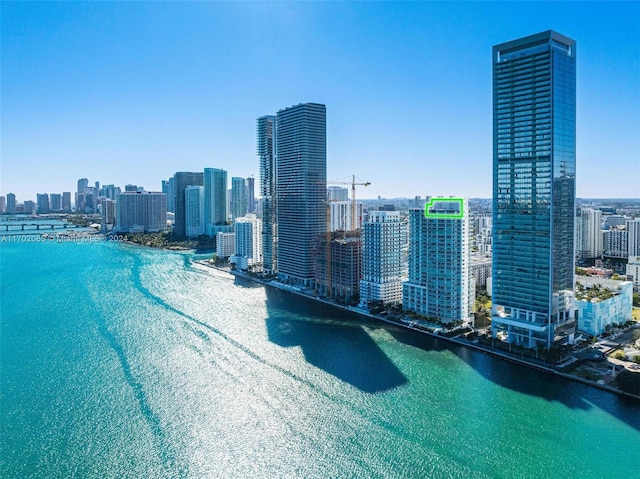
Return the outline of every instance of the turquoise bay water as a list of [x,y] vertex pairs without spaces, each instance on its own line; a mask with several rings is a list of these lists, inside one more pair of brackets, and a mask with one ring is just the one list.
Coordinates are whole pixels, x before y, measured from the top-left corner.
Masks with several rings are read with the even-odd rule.
[[511,364],[408,331],[373,322],[191,264],[191,256],[110,243],[0,243],[1,291],[0,478],[55,478],[360,477],[478,477],[631,477],[638,474],[638,445],[640,441],[640,403]]

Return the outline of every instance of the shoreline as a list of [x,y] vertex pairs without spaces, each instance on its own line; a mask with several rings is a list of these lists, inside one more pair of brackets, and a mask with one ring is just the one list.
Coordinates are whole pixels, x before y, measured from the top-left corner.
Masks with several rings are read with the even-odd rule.
[[210,264],[205,264],[200,259],[193,262],[212,269],[230,274],[230,275],[280,290],[291,293],[300,297],[319,302],[338,309],[360,315],[369,319],[380,321],[430,336],[463,347],[536,370],[594,387],[598,389],[640,401],[640,396],[613,387],[605,384],[599,384],[581,377],[556,370],[552,367],[530,362],[497,350],[454,337],[447,337],[422,329],[416,328],[409,324],[388,319],[351,306],[342,305],[320,298],[311,296],[298,289],[271,280],[267,281],[247,275],[241,272],[218,267]]

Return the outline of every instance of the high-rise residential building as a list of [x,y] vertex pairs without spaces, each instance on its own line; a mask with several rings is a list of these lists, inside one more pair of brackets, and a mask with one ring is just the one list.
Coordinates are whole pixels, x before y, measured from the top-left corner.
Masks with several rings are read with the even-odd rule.
[[117,195],[119,195],[121,191],[121,189],[112,184],[108,184],[110,185],[103,185],[99,192],[99,196],[102,197],[109,198],[107,199],[115,200]]
[[492,244],[493,240],[492,229],[492,218],[484,216],[483,217],[474,218],[474,228],[477,252],[483,255],[490,255],[492,252]]
[[235,254],[231,257],[230,262],[235,263],[237,268],[243,270],[252,269],[255,271],[261,269],[262,263],[262,249],[261,244],[262,238],[261,225],[262,221],[252,214],[247,214],[245,217],[238,218],[234,221],[235,239]]
[[601,256],[603,251],[602,216],[602,212],[598,209],[584,208],[580,208],[580,214],[578,224],[581,231],[578,236],[580,242],[576,245],[577,253],[582,260],[597,258]]
[[46,193],[42,194],[37,194],[36,202],[37,204],[37,211],[39,214],[48,213],[50,210],[50,206],[49,195]]
[[5,213],[6,211],[6,197],[4,196],[0,196],[0,213]]
[[254,213],[256,209],[255,194],[255,180],[252,175],[251,177],[246,178],[247,202],[247,209],[248,213]]
[[326,232],[326,109],[325,104],[307,103],[290,107],[279,111],[276,116],[276,193],[278,257],[278,274],[281,279],[303,287],[313,287],[315,275],[315,253],[320,235]]
[[203,186],[204,177],[202,172],[176,172],[174,176],[175,211],[174,232],[177,236],[186,236],[186,230],[185,226],[186,222],[185,197],[185,189],[189,186]]
[[125,191],[118,196],[116,202],[116,229],[120,232],[157,232],[166,230],[167,226],[166,217],[167,212],[166,207],[166,195],[161,192],[131,191]]
[[204,235],[206,230],[205,225],[204,194],[204,186],[187,186],[185,189],[185,224],[186,236],[191,238]]
[[90,213],[95,211],[97,203],[97,196],[95,191],[93,187],[88,187],[86,190],[84,195],[85,207],[84,211]]
[[493,48],[493,210],[492,329],[494,337],[501,331],[507,332],[509,342],[532,348],[540,345],[549,349],[560,338],[572,341],[575,329],[574,312],[574,247],[575,189],[576,46],[574,41],[553,31],[548,31],[498,45]]
[[8,193],[6,199],[7,197],[7,201],[6,212],[11,215],[16,214],[16,198],[15,194],[11,193]]
[[482,254],[471,255],[471,273],[475,282],[475,291],[482,290],[487,290],[487,280],[491,278],[491,274],[492,262],[491,255]]
[[363,203],[356,203],[356,214],[355,216],[356,224],[354,228],[352,224],[352,217],[353,201],[330,201],[330,227],[331,231],[349,231],[361,229],[363,213]]
[[77,192],[80,193],[84,193],[86,190],[88,186],[88,179],[84,178],[77,180]]
[[205,168],[204,173],[205,214],[206,234],[212,236],[213,226],[226,224],[227,220],[227,171],[215,168]]
[[23,213],[28,215],[32,215],[36,214],[36,203],[33,201],[29,200],[25,200],[23,207]]
[[628,233],[625,225],[611,228],[603,231],[604,256],[619,258],[628,258]]
[[53,193],[49,195],[50,199],[50,210],[56,212],[62,211],[61,194],[58,193],[56,194]]
[[232,177],[231,200],[230,206],[232,219],[240,218],[245,216],[247,212],[247,193],[245,179],[241,177]]
[[234,255],[236,251],[235,242],[235,232],[221,232],[216,233],[216,252],[217,256],[221,258],[225,258],[230,257]]
[[116,221],[116,201],[108,198],[103,198],[101,205],[101,231],[104,232],[111,230],[114,226]]
[[628,257],[628,262],[626,266],[626,275],[627,279],[633,283],[635,290],[640,290],[640,256]]
[[62,195],[62,204],[61,204],[63,212],[71,212],[72,208],[71,199],[71,192],[63,192]]
[[636,257],[640,256],[640,218],[635,218],[637,219],[630,220],[626,222],[626,226],[628,237],[628,257]]
[[330,201],[349,201],[349,195],[348,188],[336,186],[329,186],[327,189],[327,199]]
[[380,302],[393,305],[402,302],[403,261],[402,246],[405,233],[406,223],[401,222],[400,215],[398,211],[371,211],[367,222],[363,222],[362,271],[362,279],[360,283],[360,305],[366,307],[372,302]]
[[169,196],[169,180],[161,180],[161,191],[167,195],[167,199]]
[[175,213],[175,182],[174,177],[170,177],[168,181],[167,204],[168,212]]
[[622,226],[626,225],[626,221],[630,219],[630,218],[623,215],[612,214],[604,216],[604,229],[608,229],[613,227]]
[[360,231],[343,231],[334,232],[329,235],[324,234],[319,236],[317,251],[315,255],[315,270],[316,290],[320,294],[344,303],[356,303],[359,299],[359,288],[362,275],[362,239]]
[[264,116],[257,119],[256,135],[257,141],[257,154],[259,158],[259,195],[261,199],[263,228],[262,227],[263,268],[268,273],[274,273],[277,269],[277,262],[276,197],[276,172],[275,155],[276,121],[275,116]]
[[77,212],[85,212],[86,208],[86,194],[88,186],[88,179],[82,178],[77,181],[77,191],[75,197],[75,208]]
[[471,275],[470,243],[470,227],[467,202],[461,198],[428,198],[424,209],[416,208],[409,210],[409,253],[408,257],[409,273],[408,281],[403,284],[403,293],[402,297],[403,309],[440,320],[444,323],[459,321],[466,323],[472,323],[472,309],[474,298],[474,287]]

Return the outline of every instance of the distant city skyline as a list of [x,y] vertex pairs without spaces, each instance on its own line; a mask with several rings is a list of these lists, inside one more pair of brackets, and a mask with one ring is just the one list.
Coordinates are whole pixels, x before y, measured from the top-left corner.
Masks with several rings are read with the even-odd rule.
[[2,61],[2,125],[0,195],[15,194],[18,202],[37,199],[35,194],[73,192],[79,177],[114,185],[138,184],[150,191],[161,191],[161,182],[177,171],[203,171],[206,167],[226,169],[230,176],[259,178],[259,163],[255,147],[256,117],[297,103],[316,102],[327,105],[327,179],[332,180],[355,174],[372,185],[358,192],[359,198],[387,198],[453,194],[490,199],[492,178],[491,45],[550,29],[559,30],[577,41],[577,196],[591,198],[636,198],[640,189],[640,60],[640,4],[636,2],[461,3],[453,2],[405,3],[35,3],[3,2],[1,33]]

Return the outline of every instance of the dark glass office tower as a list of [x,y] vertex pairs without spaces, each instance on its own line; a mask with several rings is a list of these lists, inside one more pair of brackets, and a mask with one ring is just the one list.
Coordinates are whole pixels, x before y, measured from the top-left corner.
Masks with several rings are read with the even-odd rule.
[[203,186],[203,181],[204,177],[202,172],[175,172],[174,177],[175,212],[174,233],[178,236],[186,236],[186,220],[185,197],[185,190],[187,186]]
[[313,286],[315,275],[315,256],[320,235],[326,233],[326,105],[311,103],[305,103],[281,110],[276,114],[276,197],[278,274],[280,278],[294,284],[305,287]]
[[548,348],[556,342],[573,338],[573,318],[575,189],[576,45],[574,41],[552,30],[494,46],[493,52],[493,336],[506,334],[509,342],[533,348],[540,346]]

